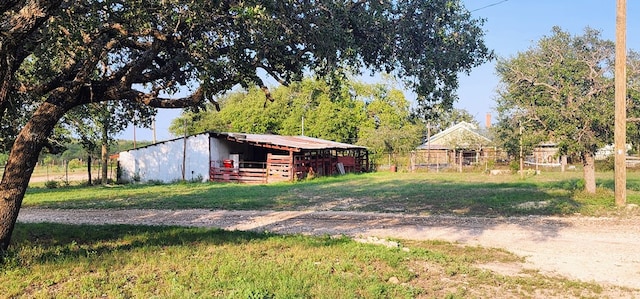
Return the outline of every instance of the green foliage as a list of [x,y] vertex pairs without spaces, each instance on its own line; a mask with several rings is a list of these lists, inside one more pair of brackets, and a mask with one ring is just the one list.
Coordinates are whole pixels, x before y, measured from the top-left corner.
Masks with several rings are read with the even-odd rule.
[[[203,107],[206,102],[238,85],[245,87],[265,85],[257,71],[262,70],[279,82],[290,83],[301,79],[304,72],[309,71],[327,80],[331,94],[342,94],[341,83],[350,71],[358,74],[363,70],[392,72],[417,94],[422,105],[438,103],[450,108],[457,95],[458,75],[492,58],[492,54],[483,42],[483,20],[474,19],[459,1],[369,1],[344,3],[332,0],[275,2],[247,1],[222,4],[208,1],[193,1],[186,3],[163,1],[155,3],[110,1],[78,1],[67,3],[59,10],[60,1],[33,4],[27,11],[22,1],[5,5],[8,20],[19,11],[39,12],[33,28],[7,28],[6,43],[18,45],[0,52],[10,64],[2,64],[2,74],[12,74],[2,80],[14,80],[10,86],[21,86],[21,91],[9,90],[8,96],[2,98],[1,136],[2,150],[8,151],[16,135],[43,101],[59,103],[65,112],[71,110],[64,123],[70,123],[85,135],[88,131],[78,127],[85,124],[96,129],[101,125],[119,131],[121,122],[145,122],[151,107]],[[356,141],[350,127],[335,131],[321,131],[332,139]],[[336,120],[335,115],[318,114],[309,118],[320,126],[325,120]],[[353,116],[339,105],[341,123]],[[268,125],[250,130],[268,132],[273,129]],[[321,107],[336,111],[336,106],[323,102]],[[182,98],[165,97],[177,93],[188,95]],[[38,34],[37,38],[28,38],[30,34]]]
[[[633,51],[627,51],[627,61],[629,62],[627,65],[627,80],[628,78],[627,95],[628,99],[626,103],[627,107],[627,118],[640,118],[640,62],[640,53]],[[627,142],[633,145],[634,148],[631,151],[637,154],[640,153],[640,128],[640,122],[636,121],[629,121],[627,124]]]
[[221,112],[211,109],[197,113],[188,112],[173,121],[170,130],[174,135],[184,134],[183,122],[187,120],[189,133],[208,131],[226,131],[250,133],[271,133],[283,135],[301,135],[304,127],[304,135],[342,142],[355,143],[368,147],[379,156],[388,153],[405,153],[413,149],[420,143],[423,132],[422,126],[415,123],[410,112],[410,105],[402,92],[389,83],[381,84],[366,84],[353,81],[343,81],[340,93],[333,97],[329,85],[322,81],[307,79],[286,87],[279,87],[272,91],[273,102],[268,102],[260,89],[252,88],[245,92],[231,93],[220,99]]
[[437,105],[430,110],[426,117],[427,124],[431,126],[432,130],[431,134],[436,134],[452,126],[461,122],[466,122],[474,125],[475,127],[479,127],[479,123],[474,116],[464,109],[453,108],[448,110],[440,105]]
[[[599,31],[587,28],[582,35],[574,36],[554,26],[551,36],[543,37],[534,47],[511,58],[498,60],[497,71],[503,84],[499,93],[497,109],[500,115],[495,138],[502,141],[502,146],[512,155],[519,156],[519,147],[526,153],[541,142],[552,142],[559,148],[559,154],[580,157],[585,167],[585,189],[592,193],[596,191],[593,158],[597,150],[607,144],[612,143],[614,132],[614,80],[612,76],[614,68],[614,42],[601,39]],[[630,66],[632,81],[640,75],[640,69]],[[639,60],[632,61],[639,56],[631,53],[629,65],[637,65]]]
[[363,104],[349,97],[346,91],[340,97],[330,98],[329,86],[324,82],[307,79],[299,83],[295,83],[288,87],[280,87],[275,89],[272,94],[273,102],[267,101],[262,91],[257,88],[251,88],[245,92],[238,92],[230,94],[220,100],[221,108],[220,112],[209,110],[198,114],[188,113],[173,121],[170,130],[173,134],[183,134],[183,128],[184,116],[189,120],[189,133],[207,131],[227,131],[251,133],[271,133],[283,135],[302,135],[304,120],[304,135],[344,142],[352,142],[356,137],[358,120],[363,118]]
[[84,164],[80,159],[74,159],[69,161],[68,160],[68,165],[69,169],[76,169],[84,167],[85,162]]
[[608,171],[614,171],[615,167],[615,156],[611,155],[604,159],[605,160],[596,161],[596,170],[601,172]]
[[4,153],[0,152],[0,166],[4,167],[4,166],[6,163],[8,159],[8,153]]
[[[498,60],[497,71],[504,86],[497,101],[500,118],[498,126],[499,139],[503,140],[503,146],[513,154],[517,152],[520,142],[528,149],[540,142],[556,142],[564,154],[577,155],[587,152],[594,153],[600,147],[610,142],[613,137],[613,80],[610,75],[613,69],[614,46],[612,42],[601,39],[599,32],[587,28],[582,36],[572,36],[556,27],[552,36],[544,37],[532,48],[512,58]],[[521,136],[520,126],[524,132]]]
[[361,92],[366,104],[366,110],[367,118],[359,125],[359,135],[358,144],[368,147],[373,152],[372,160],[377,161],[382,161],[387,155],[391,154],[395,164],[397,161],[397,155],[408,153],[421,143],[424,132],[423,126],[411,115],[410,104],[406,99],[402,93],[391,84],[387,83],[368,86],[366,85],[360,85],[357,91]]
[[45,182],[45,187],[48,189],[55,189],[59,187],[60,186],[58,181],[53,180],[49,180]]

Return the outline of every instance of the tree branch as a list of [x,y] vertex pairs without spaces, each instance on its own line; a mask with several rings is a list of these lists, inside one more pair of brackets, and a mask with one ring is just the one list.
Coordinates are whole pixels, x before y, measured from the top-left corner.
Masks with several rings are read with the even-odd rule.
[[159,97],[154,94],[131,90],[124,92],[122,98],[156,108],[182,108],[193,107],[202,104],[205,99],[204,91],[200,88],[189,96],[181,98],[176,98],[174,99]]

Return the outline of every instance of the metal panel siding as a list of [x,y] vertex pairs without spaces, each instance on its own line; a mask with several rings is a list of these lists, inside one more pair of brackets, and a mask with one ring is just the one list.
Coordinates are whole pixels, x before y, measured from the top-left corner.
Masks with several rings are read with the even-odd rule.
[[[152,180],[167,182],[182,180],[182,169],[184,146],[184,139],[180,138],[121,153],[119,159],[121,168],[122,178],[131,181],[137,175],[142,183]],[[190,180],[201,177],[203,181],[208,180],[209,172],[209,141],[208,134],[199,134],[187,138],[187,145],[185,164],[185,179]]]
[[193,180],[198,179],[201,181],[209,181],[209,159],[210,155],[209,140],[209,134],[202,134],[200,135],[196,135],[187,139],[186,175],[186,180]]

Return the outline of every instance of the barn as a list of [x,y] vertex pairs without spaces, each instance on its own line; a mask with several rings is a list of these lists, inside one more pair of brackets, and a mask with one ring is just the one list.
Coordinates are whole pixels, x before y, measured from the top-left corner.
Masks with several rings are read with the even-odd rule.
[[122,152],[118,156],[118,180],[128,182],[146,182],[153,181],[168,182],[185,180],[190,181],[236,182],[243,183],[268,183],[284,181],[292,181],[312,176],[322,176],[358,172],[365,172],[369,170],[368,150],[364,147],[304,136],[287,136],[264,134],[252,134],[220,132],[207,132],[162,142]]

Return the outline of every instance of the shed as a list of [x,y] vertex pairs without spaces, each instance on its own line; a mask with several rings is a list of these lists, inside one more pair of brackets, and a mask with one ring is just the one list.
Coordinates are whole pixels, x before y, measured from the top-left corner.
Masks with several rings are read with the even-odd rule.
[[153,180],[167,182],[183,180],[202,181],[257,183],[268,183],[282,181],[291,181],[311,176],[321,176],[339,173],[364,172],[369,170],[368,150],[364,147],[304,136],[287,136],[264,134],[252,134],[220,132],[208,132],[174,139],[119,153],[119,180],[148,182]]

